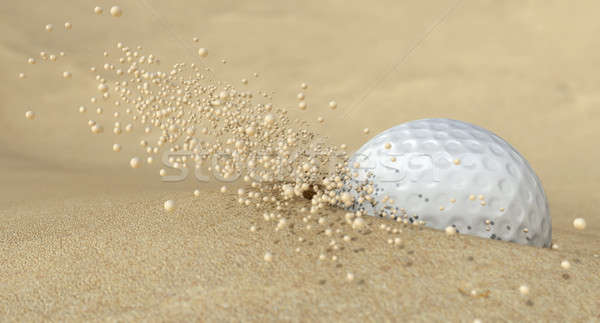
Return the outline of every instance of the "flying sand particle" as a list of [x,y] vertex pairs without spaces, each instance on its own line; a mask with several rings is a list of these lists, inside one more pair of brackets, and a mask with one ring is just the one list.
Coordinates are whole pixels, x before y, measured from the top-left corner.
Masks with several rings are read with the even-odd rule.
[[451,236],[456,234],[456,230],[455,227],[449,226],[447,227],[446,227],[445,231],[447,235]]
[[118,6],[112,6],[110,10],[110,14],[114,17],[121,17],[122,15],[122,9]]
[[585,219],[581,218],[577,218],[573,221],[573,225],[575,229],[580,230],[584,230],[586,227],[586,223]]
[[273,258],[273,256],[270,252],[266,252],[264,256],[264,260],[267,262],[271,262]]
[[97,88],[99,92],[104,93],[108,91],[108,86],[106,84],[102,83],[103,84],[99,84]]
[[175,204],[173,200],[168,200],[164,202],[164,209],[166,212],[170,212],[174,210],[175,206]]
[[99,134],[103,133],[104,128],[100,125],[96,124],[90,128],[91,132],[95,134]]
[[355,218],[352,224],[352,228],[355,229],[362,229],[360,228],[364,227],[365,223],[364,219],[361,217]]
[[33,120],[35,117],[35,113],[32,111],[27,111],[25,114],[26,119],[31,120]]
[[139,168],[141,161],[140,163],[140,158],[136,157],[134,157],[130,160],[130,164],[131,168]]

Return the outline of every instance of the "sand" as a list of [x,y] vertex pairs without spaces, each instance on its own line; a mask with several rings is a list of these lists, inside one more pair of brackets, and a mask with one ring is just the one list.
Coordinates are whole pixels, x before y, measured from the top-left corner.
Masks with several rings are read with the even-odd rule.
[[[0,321],[474,321],[600,321],[600,171],[598,167],[600,77],[596,70],[600,49],[596,2],[491,1],[461,2],[446,18],[440,19],[455,2],[387,1],[368,5],[359,1],[273,1],[231,2],[185,1],[175,2],[140,0],[121,4],[123,16],[117,19],[107,15],[110,2],[26,1],[0,4],[0,60],[3,72],[0,76],[0,212]],[[345,143],[355,150],[370,137],[361,132],[367,126],[373,135],[399,123],[425,117],[448,117],[478,124],[502,136],[525,155],[541,179],[550,200],[554,240],[559,250],[542,249],[464,236],[448,237],[442,232],[404,228],[402,248],[387,244],[388,233],[377,229],[386,220],[372,219],[372,232],[355,233],[335,262],[318,260],[330,239],[319,230],[274,230],[274,223],[263,221],[261,213],[239,205],[233,193],[217,193],[218,184],[195,183],[192,179],[178,184],[160,182],[157,166],[132,170],[127,165],[140,137],[123,139],[124,152],[112,153],[112,133],[94,136],[87,129],[88,116],[77,114],[77,107],[94,95],[95,85],[89,66],[102,62],[101,52],[119,39],[149,48],[168,63],[194,60],[197,46],[210,48],[208,60],[223,80],[251,79],[251,87],[276,91],[275,103],[294,108],[301,82],[307,82],[308,111],[293,113],[312,122],[322,115],[326,123],[314,127],[335,143]],[[37,57],[40,50],[65,52],[68,58],[51,65],[27,65],[27,57]],[[588,227],[577,232],[571,224],[575,217],[586,218]],[[177,200],[175,212],[165,213],[161,206],[166,199]],[[435,24],[434,30],[407,58],[403,58]],[[326,217],[335,223],[344,213],[332,209]],[[521,297],[517,288],[524,283],[530,287],[530,295]],[[103,5],[106,13],[99,18],[92,13],[95,5]],[[332,113],[326,104],[334,98],[340,107]],[[36,120],[27,121],[23,112],[36,110]],[[60,79],[66,69],[74,73],[71,80]],[[61,27],[67,20],[74,26],[68,33]],[[571,269],[560,268],[561,260],[570,260]],[[271,263],[262,260],[266,251],[274,255]],[[51,34],[43,30],[49,22],[55,26]],[[196,187],[202,191],[199,198],[190,194]],[[25,80],[16,79],[19,71],[28,74]],[[346,281],[347,271],[355,275],[353,282]],[[293,206],[299,208],[308,203],[300,200]]]

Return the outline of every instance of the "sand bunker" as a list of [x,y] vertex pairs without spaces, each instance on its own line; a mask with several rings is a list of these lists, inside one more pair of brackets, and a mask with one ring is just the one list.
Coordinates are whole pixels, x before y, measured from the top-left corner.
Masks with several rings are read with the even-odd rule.
[[[462,236],[449,226],[446,233],[428,230],[410,209],[385,207],[391,200],[379,201],[372,180],[350,181],[357,176],[348,163],[349,146],[331,140],[315,129],[330,124],[323,111],[344,111],[344,105],[335,101],[310,102],[312,84],[298,81],[296,97],[277,104],[271,90],[250,90],[250,86],[261,78],[258,72],[234,82],[215,76],[231,62],[223,58],[220,65],[206,63],[216,54],[197,37],[188,40],[188,58],[178,61],[164,60],[152,52],[153,42],[115,39],[110,36],[98,54],[102,62],[71,54],[68,49],[48,50],[41,43],[35,56],[22,56],[23,65],[13,81],[31,85],[33,94],[40,74],[52,73],[63,88],[92,90],[96,93],[71,111],[88,130],[89,142],[98,144],[98,154],[127,154],[121,168],[140,173],[148,169],[159,176],[152,185],[147,177],[117,189],[106,183],[118,183],[122,175],[88,175],[38,171],[52,183],[93,183],[87,192],[75,184],[47,201],[28,206],[13,204],[3,211],[5,238],[3,243],[5,274],[13,279],[0,290],[8,298],[0,302],[4,316],[16,320],[141,320],[150,318],[156,320],[373,320],[532,320],[528,313],[538,311],[539,317],[579,320],[594,318],[598,257],[588,249],[578,252],[576,247],[586,236],[563,233],[560,247],[544,250]],[[39,32],[76,45],[78,28],[85,22],[78,20],[40,24]],[[90,6],[88,15],[119,22],[128,19],[128,8]],[[20,112],[32,128],[48,120],[48,111],[23,104]],[[23,172],[5,178],[16,184],[6,194],[33,191],[35,186]],[[162,187],[194,177],[197,186],[175,194]],[[346,212],[347,207],[368,204],[382,218],[366,216],[364,207]],[[572,222],[575,229],[589,230],[583,217]],[[90,64],[87,76],[71,68],[83,64]],[[577,287],[577,292],[554,288],[558,284]],[[365,138],[372,130],[361,127],[354,131]],[[16,169],[24,163],[19,160],[6,163]],[[139,291],[151,291],[152,297],[142,297]],[[296,117],[301,111],[312,123]],[[87,202],[84,192],[97,196]],[[60,217],[43,217],[46,211]],[[520,269],[529,267],[530,276]],[[571,303],[558,300],[570,297]],[[267,305],[272,298],[276,306]]]

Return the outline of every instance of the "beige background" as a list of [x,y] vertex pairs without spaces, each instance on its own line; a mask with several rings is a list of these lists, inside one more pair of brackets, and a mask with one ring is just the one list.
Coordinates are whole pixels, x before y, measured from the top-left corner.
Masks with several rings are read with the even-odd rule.
[[[600,75],[599,5],[594,1],[462,1],[455,7],[456,1],[164,1],[136,0],[121,2],[125,14],[119,19],[91,14],[96,4],[108,9],[112,1],[26,1],[0,3],[0,130],[0,320],[181,320],[348,320],[471,321],[477,317],[485,321],[592,321],[600,319],[600,222],[599,207]],[[126,164],[137,151],[140,133],[119,139],[126,148],[119,154],[112,153],[113,134],[93,136],[86,127],[87,119],[108,120],[92,114],[80,115],[76,109],[95,95],[95,84],[89,66],[100,66],[104,49],[113,50],[117,41],[140,46],[160,57],[165,66],[197,60],[196,47],[210,48],[209,65],[216,69],[216,76],[240,86],[240,78],[250,78],[249,89],[275,91],[275,104],[292,108],[292,114],[313,122],[321,115],[327,122],[314,127],[333,141],[358,149],[368,138],[361,130],[369,126],[372,135],[402,122],[425,117],[448,117],[478,124],[504,137],[528,159],[544,184],[551,204],[554,239],[561,249],[550,251],[466,237],[450,239],[436,232],[405,230],[405,249],[389,247],[386,235],[377,230],[360,238],[339,256],[342,267],[315,261],[327,239],[314,233],[303,234],[314,246],[302,245],[288,233],[276,233],[255,214],[236,205],[233,195],[214,196],[212,185],[200,185],[204,196],[194,199],[190,192],[198,183],[165,184],[160,182],[156,166],[132,171]],[[42,51],[67,53],[55,64],[26,65],[26,60]],[[296,97],[301,82],[307,82],[308,112],[296,113]],[[468,286],[490,291],[490,297],[474,299],[457,291]],[[166,198],[178,200],[176,213],[165,215],[160,207]],[[570,224],[575,217],[585,217],[589,227],[577,233]],[[516,288],[525,282],[532,289],[530,298],[520,297]],[[276,254],[273,264],[265,264],[261,257],[267,249]],[[572,262],[568,280],[559,264],[564,258]],[[22,116],[29,108],[38,114],[33,123]],[[352,284],[343,280],[348,270],[358,277]],[[332,98],[340,105],[334,113],[326,107]],[[73,71],[72,80],[59,78],[63,70]],[[248,232],[252,222],[264,228],[258,233]],[[61,29],[65,20],[74,23],[72,32]],[[56,26],[51,34],[43,30],[48,22]],[[25,81],[15,78],[20,71],[29,75]],[[300,255],[292,250],[301,245]]]

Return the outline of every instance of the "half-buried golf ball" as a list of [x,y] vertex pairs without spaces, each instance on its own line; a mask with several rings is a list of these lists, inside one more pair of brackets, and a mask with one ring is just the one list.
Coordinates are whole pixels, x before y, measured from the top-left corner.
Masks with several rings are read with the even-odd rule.
[[[399,217],[409,221],[424,221],[426,226],[442,230],[450,226],[460,233],[536,246],[550,247],[551,243],[551,221],[546,197],[540,181],[524,157],[502,138],[478,126],[450,119],[424,119],[405,123],[382,132],[369,141],[352,156],[349,163],[354,176],[353,180],[363,183],[368,179],[373,185],[359,192],[351,191],[354,196],[352,209],[361,210],[371,215]],[[368,196],[373,197],[369,203]]]

